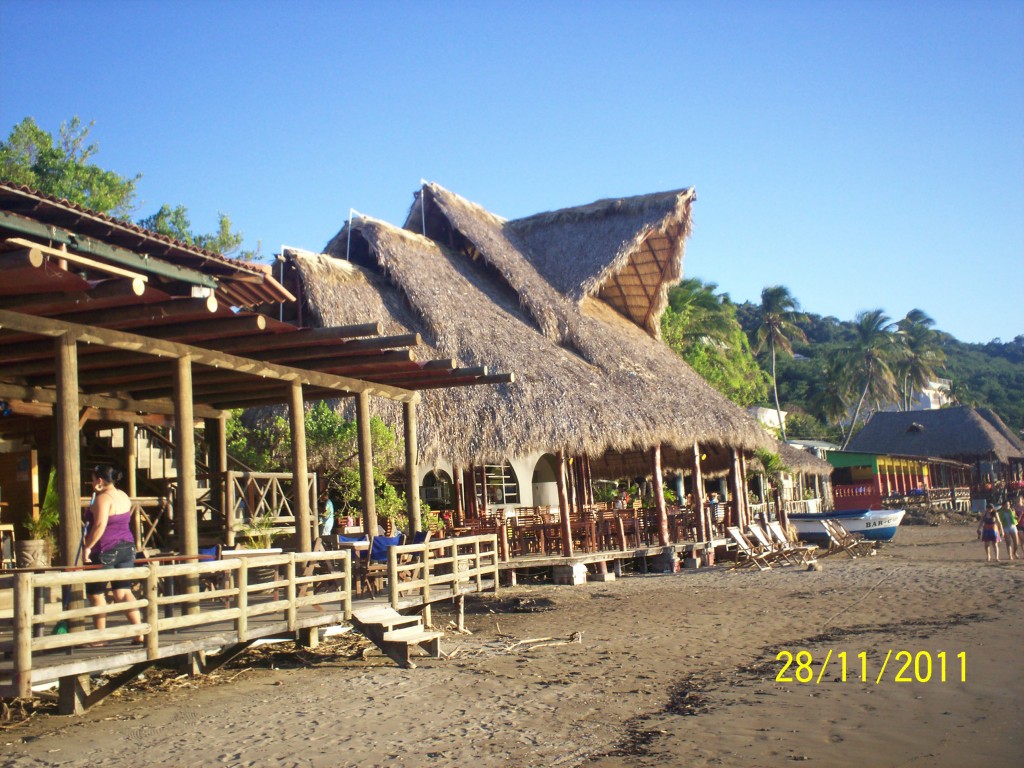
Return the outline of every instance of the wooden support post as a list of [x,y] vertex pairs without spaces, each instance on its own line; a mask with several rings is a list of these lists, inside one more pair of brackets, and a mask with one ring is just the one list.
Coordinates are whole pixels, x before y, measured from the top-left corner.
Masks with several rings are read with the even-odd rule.
[[[82,484],[80,467],[78,365],[76,338],[69,334],[63,334],[54,340],[56,364],[56,383],[57,395],[54,411],[56,423],[57,457],[57,485],[60,507],[60,522],[59,537],[61,561],[64,565],[74,565],[82,534],[82,526],[80,502]],[[71,600],[76,604],[69,607],[81,607],[82,590],[77,586]]]
[[145,612],[145,621],[150,627],[149,633],[145,636],[147,655],[147,659],[154,660],[159,659],[159,634],[158,630],[159,618],[159,606],[158,602],[159,594],[159,566],[156,562],[149,565],[150,571],[145,583],[145,593],[147,601]]
[[87,702],[91,689],[90,678],[89,674],[60,677],[58,688],[58,715],[79,715],[84,713],[87,706]]
[[363,504],[363,527],[367,536],[377,536],[377,517],[375,503],[375,493],[371,428],[370,424],[369,395],[364,391],[357,394],[357,419],[359,466]]
[[739,454],[735,448],[730,448],[731,462],[729,475],[730,485],[729,490],[734,502],[732,506],[735,511],[734,525],[744,529],[749,522],[746,518],[745,511],[745,494]]
[[503,517],[497,520],[499,541],[498,541],[500,550],[499,555],[502,562],[508,562],[510,558],[510,553],[507,520]]
[[[478,519],[483,520],[487,517],[488,507],[487,482],[486,465],[479,465],[480,475],[480,489],[478,513]],[[474,480],[475,483],[475,475]]]
[[292,487],[296,530],[295,545],[299,552],[308,552],[312,550],[311,522],[313,518],[310,507],[309,489],[307,481],[308,468],[304,412],[304,403],[302,385],[298,380],[292,380],[290,388],[289,413],[292,442],[292,462],[293,480]]
[[[178,530],[180,552],[185,555],[198,555],[198,524],[194,422],[194,413],[192,397],[192,371],[191,358],[187,356],[176,359],[174,395],[176,436],[175,447],[178,481],[177,504],[175,511],[175,524]],[[199,592],[198,576],[189,575],[182,578],[184,593],[195,594]],[[192,601],[184,608],[187,614],[199,613],[200,608],[198,602]]]
[[[124,428],[125,470],[126,486],[124,490],[129,497],[133,499],[137,497],[137,471],[136,440],[136,428],[134,423],[127,423]],[[141,535],[141,531],[137,531],[137,534]]]
[[19,572],[14,574],[14,610],[13,619],[14,663],[14,680],[17,698],[31,698],[32,646],[32,622],[34,607],[34,591],[32,585],[33,574],[29,572]]
[[420,504],[416,410],[416,404],[412,402],[404,402],[403,407],[406,469],[406,489],[407,511],[411,534],[423,530],[421,515]]
[[475,464],[470,463],[467,472],[467,482],[465,483],[467,492],[467,517],[475,520],[479,520],[479,511],[477,499],[477,490]]
[[208,464],[210,472],[210,495],[211,501],[221,513],[223,519],[226,524],[227,518],[225,491],[225,476],[227,465],[226,434],[226,417],[216,418],[207,418],[204,422],[204,430],[208,455]]
[[461,466],[455,465],[453,468],[453,483],[454,505],[452,525],[463,525],[465,518],[463,471]]
[[[238,590],[237,605],[239,612],[236,622],[236,629],[239,643],[248,642],[248,561],[242,557],[235,577]],[[346,585],[351,585],[350,573],[346,573]],[[346,614],[346,620],[350,616]],[[345,565],[349,565],[347,560]]]
[[710,541],[712,536],[705,511],[703,479],[701,464],[701,453],[699,444],[695,441],[693,445],[693,498],[698,524],[698,532],[701,541]]
[[564,557],[573,557],[573,549],[568,497],[566,486],[566,463],[564,450],[558,450],[556,464],[556,482],[559,504],[561,529],[563,544],[562,548]]
[[664,547],[669,545],[669,535],[667,509],[664,494],[662,467],[661,445],[657,444],[651,450],[651,466],[655,505],[658,523],[658,537],[659,545]]

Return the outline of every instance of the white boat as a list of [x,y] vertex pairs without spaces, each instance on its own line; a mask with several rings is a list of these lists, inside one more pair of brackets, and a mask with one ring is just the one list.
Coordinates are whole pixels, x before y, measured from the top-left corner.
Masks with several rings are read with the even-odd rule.
[[867,540],[890,541],[894,536],[905,514],[905,510],[893,509],[891,510],[856,510],[832,511],[812,514],[800,513],[789,515],[789,521],[796,529],[800,540],[819,543],[828,539],[820,521],[824,519],[838,519],[850,533],[863,535]]

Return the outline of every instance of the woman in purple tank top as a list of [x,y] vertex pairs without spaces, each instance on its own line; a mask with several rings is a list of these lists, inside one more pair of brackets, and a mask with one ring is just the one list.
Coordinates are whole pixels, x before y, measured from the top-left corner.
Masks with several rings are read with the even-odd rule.
[[[135,560],[134,536],[131,529],[131,502],[129,496],[115,486],[123,475],[116,469],[106,464],[93,468],[92,479],[95,495],[92,503],[84,516],[87,525],[84,545],[84,555],[87,562],[107,568],[132,568]],[[129,602],[134,600],[130,581],[114,580],[109,583],[116,602]],[[107,583],[96,582],[85,585],[92,606],[102,606],[106,604]],[[136,608],[126,612],[129,622],[136,625],[141,623],[140,613]],[[104,629],[106,625],[106,615],[95,615],[94,623],[95,629]],[[141,644],[144,638],[137,635],[132,643]]]

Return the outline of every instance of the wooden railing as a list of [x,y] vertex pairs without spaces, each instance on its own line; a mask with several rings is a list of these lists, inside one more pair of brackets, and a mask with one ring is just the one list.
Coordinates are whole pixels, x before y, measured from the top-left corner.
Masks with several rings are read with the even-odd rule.
[[397,609],[402,595],[419,598],[429,604],[431,591],[440,587],[449,588],[454,595],[466,590],[472,582],[475,591],[482,591],[484,578],[492,580],[494,590],[498,588],[498,540],[495,534],[465,536],[435,540],[420,544],[399,545],[388,548],[389,602]]
[[[337,602],[346,619],[351,617],[351,553],[347,551],[319,552],[227,558],[208,562],[155,563],[116,571],[117,579],[133,583],[133,601],[46,611],[43,598],[47,589],[67,590],[80,601],[86,584],[110,582],[112,572],[108,569],[37,572],[25,571],[12,574],[14,608],[12,625],[0,621],[0,632],[13,634],[10,641],[0,643],[0,652],[13,655],[14,669],[12,691],[3,690],[4,695],[30,696],[35,658],[44,653],[143,636],[147,660],[162,659],[161,644],[182,641],[174,632],[185,629],[231,632],[231,642],[247,642],[250,618],[279,613],[289,632],[297,629],[296,616],[300,608]],[[175,594],[175,582],[184,582],[212,584],[212,589]],[[82,622],[97,616],[108,616],[108,626],[102,630],[81,628]],[[142,623],[134,626],[121,618],[125,610],[140,610]],[[258,569],[269,569],[273,575],[263,583],[249,577]],[[45,624],[62,624],[73,631],[46,633]]]
[[[294,481],[292,473],[246,472],[227,471],[224,477],[225,501],[225,525],[226,543],[230,546],[234,545],[238,534],[245,529],[246,521],[256,517],[270,516],[274,522],[274,536],[295,533],[294,498],[292,487]],[[307,473],[307,490],[311,515],[315,519],[317,492],[315,473]]]

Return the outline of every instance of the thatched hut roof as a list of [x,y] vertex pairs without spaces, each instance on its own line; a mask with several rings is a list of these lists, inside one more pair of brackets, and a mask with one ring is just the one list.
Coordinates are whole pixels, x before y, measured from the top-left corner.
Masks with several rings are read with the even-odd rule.
[[881,412],[874,414],[867,424],[850,442],[848,451],[926,457],[930,456],[962,460],[967,462],[995,460],[1004,464],[1024,460],[1024,444],[991,409],[977,409],[963,406],[943,409],[905,412]]
[[310,310],[326,325],[380,320],[388,332],[417,331],[437,355],[455,357],[462,366],[484,365],[517,374],[515,384],[424,392],[418,414],[421,458],[428,463],[446,459],[462,464],[499,460],[509,456],[564,449],[571,454],[606,455],[620,475],[648,471],[647,449],[660,443],[665,446],[664,466],[686,467],[692,459],[692,443],[750,449],[771,446],[771,441],[752,418],[710,387],[672,351],[597,295],[569,298],[556,289],[528,257],[526,246],[503,220],[436,185],[428,185],[408,217],[408,227],[419,231],[425,219],[427,237],[364,217],[341,231],[325,249],[330,256],[292,256],[301,273]]
[[830,476],[833,470],[832,465],[816,456],[810,451],[779,441],[773,452],[777,453],[784,464],[792,471],[809,475]]

